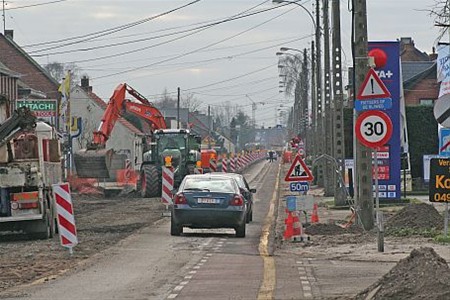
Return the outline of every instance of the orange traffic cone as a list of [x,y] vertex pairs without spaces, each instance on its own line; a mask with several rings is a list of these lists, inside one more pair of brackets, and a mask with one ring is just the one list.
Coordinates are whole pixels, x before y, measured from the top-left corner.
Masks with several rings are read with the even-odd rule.
[[311,217],[311,222],[312,224],[317,223],[319,222],[318,209],[318,204],[316,203],[314,203],[313,207],[313,211]]
[[293,225],[294,221],[291,213],[289,211],[288,216],[285,220],[286,228],[285,226],[285,231],[283,236],[285,240],[292,238],[292,237],[294,234],[294,230]]
[[302,234],[302,226],[299,218],[298,213],[294,212],[293,221],[293,235],[295,239],[297,237],[300,238]]

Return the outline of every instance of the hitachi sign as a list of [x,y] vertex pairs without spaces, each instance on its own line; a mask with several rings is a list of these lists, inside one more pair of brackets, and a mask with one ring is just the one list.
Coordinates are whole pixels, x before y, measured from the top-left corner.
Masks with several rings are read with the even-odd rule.
[[26,100],[28,101],[23,100],[19,100],[18,102],[17,100],[17,107],[26,107],[30,109],[32,111],[56,111],[56,100]]

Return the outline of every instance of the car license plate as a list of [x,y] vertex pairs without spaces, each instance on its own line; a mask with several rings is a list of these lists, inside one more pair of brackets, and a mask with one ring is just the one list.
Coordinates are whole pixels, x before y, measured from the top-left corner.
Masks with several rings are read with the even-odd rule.
[[220,202],[220,200],[219,199],[209,198],[198,198],[198,204],[219,204]]

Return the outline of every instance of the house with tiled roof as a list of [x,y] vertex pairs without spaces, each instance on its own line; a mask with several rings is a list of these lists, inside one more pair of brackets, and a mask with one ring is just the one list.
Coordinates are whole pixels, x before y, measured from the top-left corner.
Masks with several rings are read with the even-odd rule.
[[439,94],[439,84],[437,81],[437,68],[436,61],[437,55],[434,51],[430,55],[417,49],[412,38],[408,37],[404,37],[400,39],[401,51],[401,64],[403,80],[403,85],[405,100],[405,105],[409,106],[422,105],[433,105]]
[[[15,82],[17,86],[16,90],[13,94],[9,94],[10,100],[9,111],[16,109],[16,100],[27,101],[49,99],[53,100],[54,105],[56,108],[56,102],[60,99],[60,95],[58,91],[59,83],[40,65],[15,42],[12,30],[5,30],[5,34],[0,34],[0,61],[2,70],[9,70],[10,74],[14,74]],[[52,121],[56,121],[55,117]]]
[[19,79],[19,74],[12,71],[0,62],[0,123],[1,123],[10,116],[10,112],[11,104],[15,102],[18,96],[18,85],[17,83]]
[[[83,78],[80,86],[77,86],[72,89],[70,103],[70,112],[72,117],[80,117],[82,126],[80,134],[73,142],[73,153],[86,147],[87,143],[92,141],[93,132],[97,130],[107,105],[106,102],[95,94],[92,89],[87,78]],[[112,171],[109,176],[114,180],[115,170],[124,168],[125,159],[130,159],[133,170],[139,170],[142,162],[143,148],[143,140],[150,132],[150,126],[144,125],[140,128],[121,116],[117,121],[107,142],[106,149],[114,149],[120,156],[114,163],[112,167]]]

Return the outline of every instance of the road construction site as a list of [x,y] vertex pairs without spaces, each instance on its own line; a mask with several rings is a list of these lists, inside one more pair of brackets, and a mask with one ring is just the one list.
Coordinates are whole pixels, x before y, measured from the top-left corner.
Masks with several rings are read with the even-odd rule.
[[[386,217],[385,252],[377,252],[377,231],[366,232],[356,225],[344,228],[338,225],[349,221],[350,209],[334,209],[331,198],[324,197],[321,189],[312,187],[310,192],[318,206],[319,223],[311,224],[310,216],[299,220],[305,223],[304,232],[310,238],[300,242],[284,238],[286,213],[286,196],[292,194],[283,178],[289,166],[261,161],[244,172],[252,185],[258,189],[255,205],[255,220],[249,225],[246,239],[236,239],[229,230],[188,230],[180,237],[171,237],[169,233],[169,219],[163,216],[165,209],[158,198],[141,198],[134,195],[107,198],[73,195],[74,208],[78,231],[79,242],[72,256],[60,246],[58,236],[48,240],[30,240],[27,236],[18,234],[2,234],[0,241],[0,298],[31,299],[54,298],[71,292],[67,299],[82,295],[87,299],[109,299],[125,296],[130,299],[271,299],[448,299],[450,295],[450,246],[435,242],[432,237],[433,231],[442,231],[443,220],[441,208],[417,202],[400,206],[383,207]],[[270,214],[270,195],[276,194],[273,221],[269,234],[268,257],[260,250],[265,222]],[[217,286],[217,280],[226,280],[229,284]],[[97,292],[105,296],[99,298]]]

